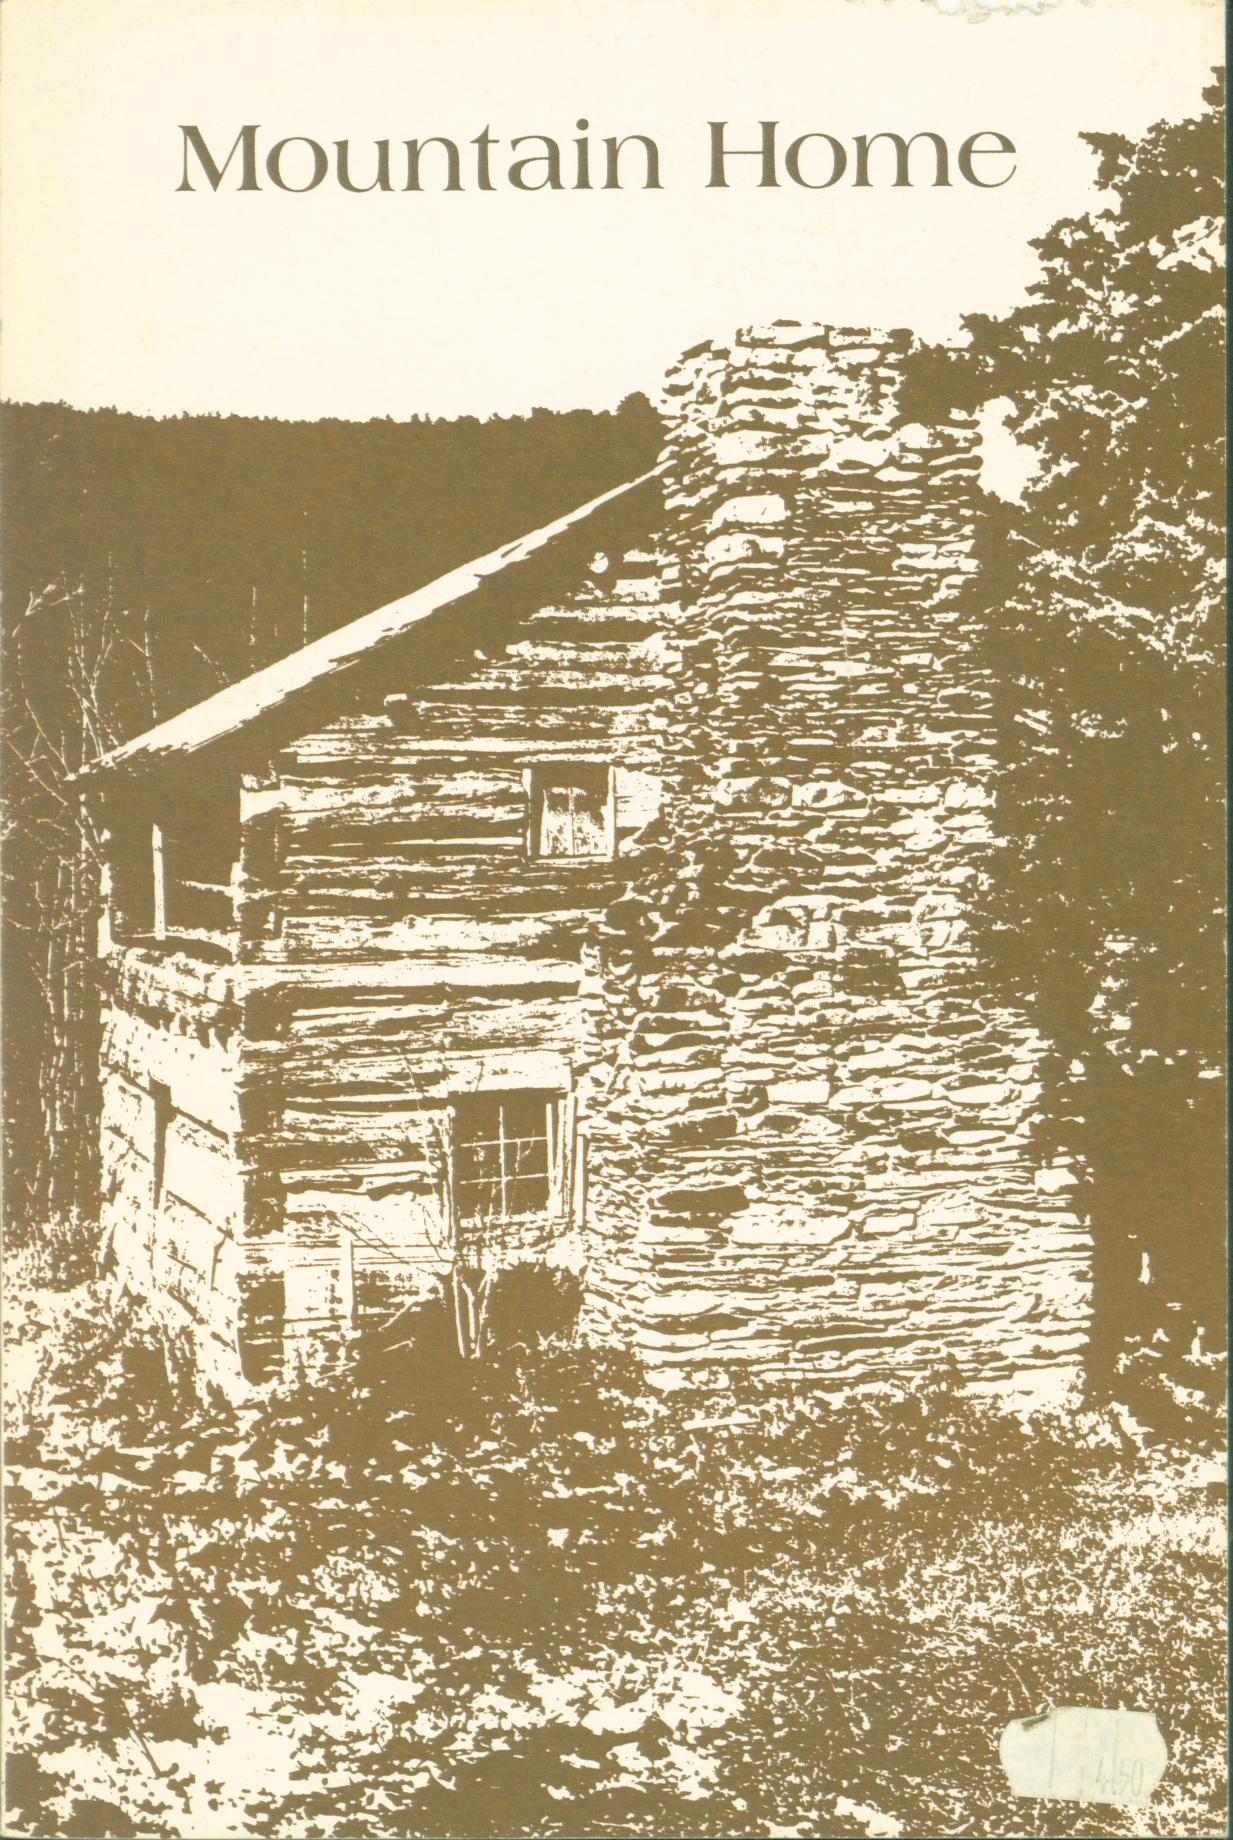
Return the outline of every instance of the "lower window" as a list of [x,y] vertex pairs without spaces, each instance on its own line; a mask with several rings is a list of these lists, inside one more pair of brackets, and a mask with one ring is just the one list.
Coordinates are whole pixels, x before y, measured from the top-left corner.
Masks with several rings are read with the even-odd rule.
[[546,1213],[553,1201],[558,1119],[556,1098],[541,1093],[502,1093],[465,1096],[454,1103],[453,1178],[455,1210],[460,1221],[510,1220]]

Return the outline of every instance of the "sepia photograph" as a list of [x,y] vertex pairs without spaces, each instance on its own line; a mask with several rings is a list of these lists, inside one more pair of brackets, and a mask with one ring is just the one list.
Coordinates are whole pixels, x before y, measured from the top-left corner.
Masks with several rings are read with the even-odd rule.
[[678,1836],[1210,1836],[1227,1832],[1225,849],[1225,123],[1221,9],[1207,0],[605,0],[355,0],[9,0],[5,8],[2,653],[4,1832],[40,1840],[511,1840]]

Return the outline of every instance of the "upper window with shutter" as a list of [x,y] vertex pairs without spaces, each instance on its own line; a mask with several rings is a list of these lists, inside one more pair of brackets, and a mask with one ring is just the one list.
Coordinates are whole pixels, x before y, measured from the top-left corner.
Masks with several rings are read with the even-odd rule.
[[529,836],[531,855],[544,858],[573,859],[611,858],[615,853],[615,793],[613,769],[604,763],[554,761],[529,768],[530,818]]

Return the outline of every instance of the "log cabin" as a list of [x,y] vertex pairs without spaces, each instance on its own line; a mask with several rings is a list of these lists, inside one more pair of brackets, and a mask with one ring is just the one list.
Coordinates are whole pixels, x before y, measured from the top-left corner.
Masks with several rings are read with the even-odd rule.
[[979,932],[996,868],[996,750],[978,590],[979,459],[974,418],[943,407],[928,426],[899,406],[911,336],[781,322],[687,352],[665,383],[666,443],[657,469],[315,641],[107,753],[84,778],[105,843],[102,1246],[107,1262],[189,1352],[202,1380],[234,1396],[327,1372],[359,1338],[397,1355],[431,1319],[466,1357],[551,1323],[638,1350],[658,1385],[683,1385],[741,1363],[789,1384],[837,1387],[957,1366],[978,1387],[1052,1384],[1073,1374],[1086,1340],[1091,1253],[1081,1174],[1045,1127],[1044,1040],[992,972]]

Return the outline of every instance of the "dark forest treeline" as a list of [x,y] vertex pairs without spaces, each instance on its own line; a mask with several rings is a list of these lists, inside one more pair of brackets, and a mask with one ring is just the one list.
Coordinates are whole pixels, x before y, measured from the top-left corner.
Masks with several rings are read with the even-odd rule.
[[655,463],[660,421],[644,396],[633,396],[616,413],[538,411],[517,418],[296,423],[232,416],[148,418],[108,410],[85,412],[54,405],[4,404],[0,410],[5,456],[6,517],[2,559],[6,637],[11,635],[31,596],[55,581],[84,588],[97,601],[148,619],[159,719],[311,639],[568,510]]
[[312,639],[559,515],[655,464],[660,440],[659,419],[645,397],[633,396],[612,413],[538,411],[517,419],[292,423],[230,416],[153,419],[112,411],[83,412],[57,405],[3,405],[6,517],[2,549],[5,844],[3,1031],[6,1213],[10,1238],[34,1229],[84,1254],[87,1237],[70,1230],[95,1204],[97,1015],[92,965],[98,867],[67,778],[85,759]]

